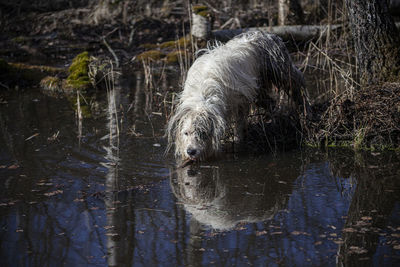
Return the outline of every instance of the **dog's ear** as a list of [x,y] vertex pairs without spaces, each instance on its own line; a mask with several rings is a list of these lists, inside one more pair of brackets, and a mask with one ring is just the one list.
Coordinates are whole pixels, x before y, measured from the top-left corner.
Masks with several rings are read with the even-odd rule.
[[168,142],[167,151],[165,152],[168,152],[172,146],[176,141],[180,137],[178,136],[182,131],[182,123],[187,115],[189,110],[188,108],[181,105],[179,106],[178,106],[174,113],[170,118],[168,122],[166,130],[166,134]]
[[211,126],[209,127],[210,131],[209,132],[211,138],[214,135],[215,127],[216,126],[214,121],[215,121],[214,115],[212,115],[208,117],[208,124]]
[[168,142],[167,148],[165,153],[169,153],[168,152],[171,148],[176,138],[176,136],[178,129],[177,129],[182,116],[181,117],[181,112],[178,112],[173,115],[172,115],[168,121],[165,134]]
[[211,141],[211,145],[212,145],[214,151],[215,151],[219,150],[220,142],[220,141],[222,138],[222,134],[225,130],[225,129],[221,123],[221,121],[217,115],[215,114],[209,114],[208,118],[209,130],[209,137]]

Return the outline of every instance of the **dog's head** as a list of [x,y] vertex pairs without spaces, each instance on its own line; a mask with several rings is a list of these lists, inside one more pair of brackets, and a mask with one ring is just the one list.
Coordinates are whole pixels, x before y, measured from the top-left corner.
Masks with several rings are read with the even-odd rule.
[[209,155],[214,153],[215,151],[212,150],[212,138],[214,130],[214,126],[212,120],[204,116],[204,114],[197,114],[193,113],[187,117],[182,123],[182,129],[178,134],[176,140],[177,141],[181,142],[181,147],[182,151],[180,153],[193,160],[197,160],[201,158],[204,158]]
[[168,123],[167,131],[169,147],[171,147],[174,142],[175,146],[175,155],[182,159],[201,160],[213,155],[219,150],[220,142],[224,132],[224,126],[215,114],[205,109],[186,107],[180,104],[175,113],[171,118]]

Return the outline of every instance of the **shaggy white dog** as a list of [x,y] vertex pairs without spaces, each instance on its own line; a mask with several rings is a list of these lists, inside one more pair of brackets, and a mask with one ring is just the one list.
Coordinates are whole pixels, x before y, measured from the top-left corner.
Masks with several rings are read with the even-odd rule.
[[241,34],[224,45],[218,45],[210,49],[205,50],[205,54],[196,59],[188,72],[183,91],[180,96],[174,115],[169,120],[167,128],[169,148],[175,142],[175,156],[179,158],[197,160],[206,158],[216,153],[220,148],[221,142],[228,128],[233,126],[235,130],[235,138],[239,139],[243,137],[243,133],[245,129],[250,104],[255,103],[267,108],[275,101],[272,95],[277,93],[272,88],[277,88],[280,92],[284,92],[299,107],[305,106],[307,102],[304,87],[304,81],[302,73],[293,65],[286,47],[280,38],[274,35],[257,31]]

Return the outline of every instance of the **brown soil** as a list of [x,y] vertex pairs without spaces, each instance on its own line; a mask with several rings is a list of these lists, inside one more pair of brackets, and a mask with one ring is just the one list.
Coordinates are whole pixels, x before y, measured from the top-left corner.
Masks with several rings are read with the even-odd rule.
[[91,9],[69,9],[53,12],[27,12],[17,16],[6,16],[0,19],[0,30],[3,34],[0,38],[0,57],[8,61],[21,62],[28,62],[36,64],[51,63],[55,65],[64,64],[83,51],[88,51],[94,56],[105,55],[112,56],[104,44],[103,37],[117,55],[121,62],[127,63],[137,54],[144,51],[141,45],[147,43],[157,44],[169,40],[173,40],[178,36],[182,36],[182,29],[188,30],[189,23],[185,20],[171,18],[163,20],[149,17],[136,19],[130,24],[124,24],[117,20],[96,25],[86,19],[91,13]]

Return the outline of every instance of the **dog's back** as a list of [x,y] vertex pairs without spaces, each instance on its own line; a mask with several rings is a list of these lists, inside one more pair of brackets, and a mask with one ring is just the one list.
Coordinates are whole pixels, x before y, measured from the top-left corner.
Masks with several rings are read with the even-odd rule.
[[[276,35],[255,31],[241,34],[224,45],[217,45],[210,48],[200,57],[193,64],[188,73],[188,78],[185,84],[185,90],[187,93],[200,92],[207,95],[206,90],[213,88],[211,93],[215,93],[215,88],[218,88],[221,93],[227,93],[231,90],[238,92],[244,96],[250,102],[255,102],[264,96],[272,94],[273,85],[278,91],[278,96],[282,90],[292,100],[295,105],[308,105],[307,95],[303,75],[293,64],[288,51],[281,38]],[[200,80],[205,76],[209,79]]]

